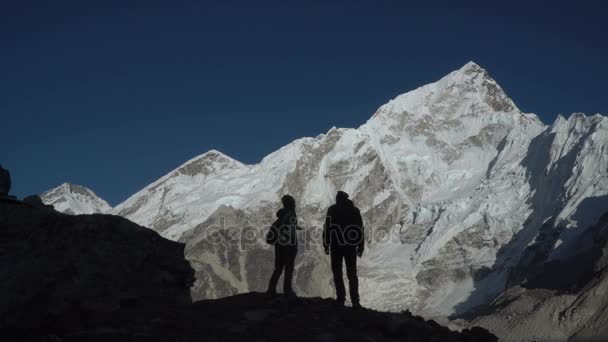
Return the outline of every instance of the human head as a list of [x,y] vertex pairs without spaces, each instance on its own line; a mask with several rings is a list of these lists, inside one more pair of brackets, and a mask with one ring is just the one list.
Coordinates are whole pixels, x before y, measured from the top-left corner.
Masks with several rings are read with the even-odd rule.
[[295,200],[292,196],[288,195],[284,195],[281,199],[283,206],[289,208],[295,208],[296,205]]
[[338,203],[346,201],[349,197],[350,196],[346,193],[342,191],[338,191],[336,197],[336,202]]

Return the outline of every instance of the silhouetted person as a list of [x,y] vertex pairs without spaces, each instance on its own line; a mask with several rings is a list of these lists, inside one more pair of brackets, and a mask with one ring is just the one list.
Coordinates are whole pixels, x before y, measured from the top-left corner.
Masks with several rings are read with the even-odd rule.
[[285,269],[284,278],[283,291],[285,296],[296,296],[292,289],[292,279],[295,259],[297,252],[297,219],[295,207],[295,199],[289,195],[284,195],[281,200],[284,206],[276,213],[277,219],[273,224],[267,238],[267,242],[275,245],[275,268],[270,280],[267,293],[271,295],[276,295],[276,287],[281,274]]
[[339,191],[336,196],[336,204],[332,205],[328,210],[324,226],[323,237],[324,249],[326,254],[331,254],[331,265],[337,297],[337,304],[344,305],[345,299],[345,289],[342,270],[343,261],[345,262],[347,275],[349,283],[349,289],[351,301],[354,308],[360,308],[358,288],[357,265],[357,254],[360,258],[364,250],[364,229],[361,215],[359,209],[355,207],[352,201],[348,199],[349,195],[345,192]]

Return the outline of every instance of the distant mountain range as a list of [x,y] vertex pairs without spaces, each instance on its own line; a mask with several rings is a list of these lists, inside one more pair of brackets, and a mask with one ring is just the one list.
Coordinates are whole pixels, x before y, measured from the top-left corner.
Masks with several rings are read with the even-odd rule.
[[[246,165],[214,150],[193,158],[112,209],[89,189],[65,184],[42,195],[44,202],[68,213],[107,212],[123,216],[166,237],[186,242],[186,256],[198,274],[192,293],[195,299],[221,297],[253,290],[264,290],[272,267],[273,253],[265,243],[215,243],[208,239],[212,231],[225,236],[253,226],[263,230],[271,223],[283,193],[296,197],[299,218],[307,228],[303,235],[310,237],[317,232],[337,190],[346,190],[363,214],[370,243],[359,265],[362,305],[374,308],[395,311],[407,309],[429,316],[460,314],[485,304],[510,287],[529,279],[527,271],[571,258],[582,250],[593,248],[592,227],[608,208],[608,118],[598,114],[588,116],[576,112],[566,119],[560,115],[552,125],[544,125],[535,114],[523,113],[484,69],[472,62],[437,81],[399,96],[379,108],[367,122],[358,128],[333,128],[325,134],[296,140],[267,156],[258,164]],[[296,261],[295,291],[303,295],[326,296],[333,295],[328,261],[317,243],[302,249]]]

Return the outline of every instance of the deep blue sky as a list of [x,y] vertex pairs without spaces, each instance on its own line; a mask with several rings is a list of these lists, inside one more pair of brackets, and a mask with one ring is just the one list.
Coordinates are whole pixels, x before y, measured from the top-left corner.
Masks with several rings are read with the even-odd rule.
[[187,160],[214,147],[246,163],[253,163],[296,138],[324,133],[333,126],[356,127],[365,122],[380,105],[399,94],[435,80],[471,60],[486,68],[523,111],[538,113],[547,124],[559,113],[608,113],[608,98],[605,85],[608,79],[607,13],[601,1],[526,1],[518,4],[512,1],[416,1],[417,5],[407,5],[408,1],[165,1],[42,1],[14,0],[0,2],[0,109],[2,135],[0,161],[13,175],[13,192],[19,196],[42,192],[65,181],[86,185],[114,205]]

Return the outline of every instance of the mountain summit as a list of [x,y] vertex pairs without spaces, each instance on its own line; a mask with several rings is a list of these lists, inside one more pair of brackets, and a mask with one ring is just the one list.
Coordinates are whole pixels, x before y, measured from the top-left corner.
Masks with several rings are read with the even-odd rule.
[[469,62],[460,69],[452,72],[436,82],[424,86],[399,96],[380,108],[377,114],[390,113],[415,115],[419,117],[427,115],[431,115],[443,118],[452,118],[467,115],[486,114],[496,112],[519,112],[516,106],[497,83],[485,70],[473,62]]
[[111,206],[104,200],[99,197],[91,190],[83,186],[68,183],[64,183],[57,187],[47,191],[41,195],[41,198],[45,204],[53,205],[56,210],[62,212],[73,215],[99,213],[107,213],[111,211]]

